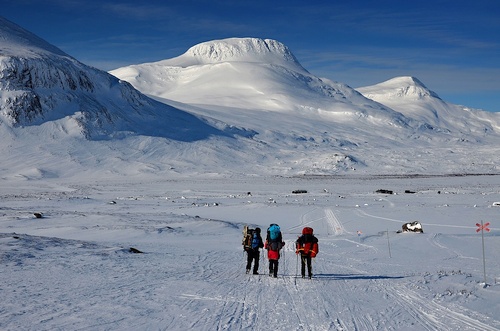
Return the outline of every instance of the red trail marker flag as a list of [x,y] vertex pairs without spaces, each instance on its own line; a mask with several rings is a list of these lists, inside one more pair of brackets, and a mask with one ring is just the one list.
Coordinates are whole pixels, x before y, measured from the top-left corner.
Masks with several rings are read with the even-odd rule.
[[480,224],[481,223],[476,223],[476,227],[477,225],[478,229],[476,229],[476,232],[478,232],[482,230],[484,230],[488,232],[491,230],[487,227],[491,224],[488,222],[483,224],[482,223]]

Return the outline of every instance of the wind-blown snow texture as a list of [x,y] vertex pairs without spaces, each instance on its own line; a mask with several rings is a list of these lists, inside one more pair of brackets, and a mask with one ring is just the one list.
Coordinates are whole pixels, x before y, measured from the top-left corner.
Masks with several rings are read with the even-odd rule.
[[[115,77],[87,66],[7,20],[0,18],[0,273],[0,330],[500,330],[499,309],[500,274],[498,213],[500,201],[498,167],[499,115],[448,104],[413,77],[402,77],[374,86],[355,90],[346,85],[313,76],[304,69],[286,46],[274,40],[236,38],[199,44],[174,59],[113,70]],[[265,229],[271,223],[280,223],[286,243],[277,280],[267,276],[265,253],[261,254],[261,276],[246,275],[240,235],[244,224]],[[294,243],[303,226],[312,226],[320,241],[320,252],[314,263],[314,279],[298,279]],[[418,220],[423,226],[424,234],[397,234],[403,223]],[[486,264],[484,269],[481,242],[475,223],[490,222],[491,232],[484,233]],[[395,194],[374,193],[379,189],[393,190]],[[299,189],[309,193],[297,195],[290,192]],[[131,247],[144,253],[132,254]]]

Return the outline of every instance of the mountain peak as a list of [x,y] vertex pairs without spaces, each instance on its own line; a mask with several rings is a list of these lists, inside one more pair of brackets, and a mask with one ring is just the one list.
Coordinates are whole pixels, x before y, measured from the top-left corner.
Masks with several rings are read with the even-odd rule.
[[426,88],[424,84],[418,79],[416,77],[410,76],[399,76],[401,77],[396,77],[385,82],[386,83],[391,83],[403,85],[404,84],[417,86]]
[[26,30],[12,22],[0,16],[0,55],[11,57],[32,57],[35,55],[46,54],[50,53],[62,56],[69,57],[68,55],[58,48],[32,33]]
[[250,38],[227,38],[229,39],[215,40],[201,43],[190,48],[182,55],[173,59],[165,60],[165,64],[185,67],[194,65],[220,63],[223,62],[264,62],[274,64],[282,64],[298,66],[302,68],[295,57],[287,46],[275,40],[270,39]]
[[396,77],[375,85],[358,88],[357,90],[367,97],[380,102],[380,99],[406,99],[417,100],[430,97],[440,99],[436,93],[430,90],[418,79],[412,76],[403,76],[399,77]]

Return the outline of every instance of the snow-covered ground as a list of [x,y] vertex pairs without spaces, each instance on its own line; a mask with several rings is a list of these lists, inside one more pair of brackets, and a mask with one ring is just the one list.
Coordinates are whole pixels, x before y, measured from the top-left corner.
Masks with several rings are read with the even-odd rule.
[[[5,330],[500,330],[500,274],[499,207],[493,205],[500,200],[500,176],[412,177],[363,176],[265,177],[256,176],[160,178],[144,177],[140,179],[83,178],[26,180],[19,178],[3,179],[0,188],[0,276],[0,329]],[[266,254],[261,254],[260,276],[245,275],[245,257],[241,244],[243,225],[266,227],[271,223],[280,223],[286,243],[277,280],[268,276]],[[298,271],[294,243],[303,226],[313,227],[319,240],[320,252],[313,263],[313,280],[297,278]],[[486,280],[485,285],[481,233],[476,232],[476,222],[490,222],[491,232],[485,232]],[[424,234],[398,233],[403,223],[417,220],[422,223]],[[378,189],[392,190],[394,194],[375,193]],[[308,190],[306,194],[292,194],[292,190]],[[145,253],[130,253],[131,246]],[[42,212],[43,218],[35,218],[34,212]]]

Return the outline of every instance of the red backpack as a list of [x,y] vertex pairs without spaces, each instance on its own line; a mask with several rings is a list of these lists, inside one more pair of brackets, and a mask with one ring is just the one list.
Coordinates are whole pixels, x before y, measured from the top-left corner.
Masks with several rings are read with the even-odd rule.
[[313,235],[313,229],[310,227],[304,227],[302,231],[303,236],[304,235],[308,234],[309,235]]

